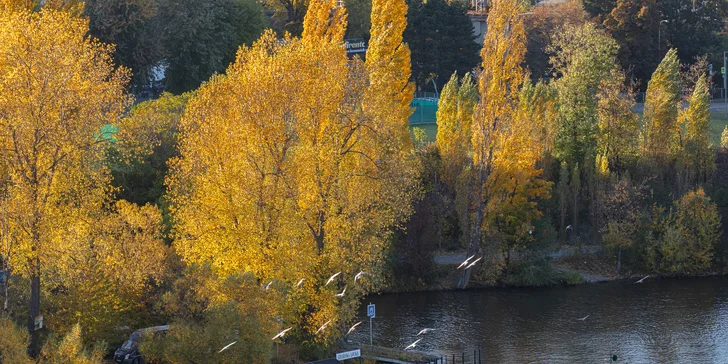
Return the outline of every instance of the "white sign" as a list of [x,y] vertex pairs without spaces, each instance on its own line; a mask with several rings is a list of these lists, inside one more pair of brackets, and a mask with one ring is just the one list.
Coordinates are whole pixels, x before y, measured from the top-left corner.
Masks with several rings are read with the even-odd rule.
[[373,318],[375,317],[375,305],[373,304],[371,304],[367,306],[368,317]]
[[43,328],[43,316],[36,316],[34,322],[34,330],[38,330]]
[[343,360],[357,358],[361,356],[361,352],[359,348],[356,350],[350,351],[336,354],[336,359],[339,360]]

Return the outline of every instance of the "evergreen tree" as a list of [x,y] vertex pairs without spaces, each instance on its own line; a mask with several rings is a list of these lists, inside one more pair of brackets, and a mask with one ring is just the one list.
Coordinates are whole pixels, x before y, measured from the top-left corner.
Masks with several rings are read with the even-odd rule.
[[408,15],[408,24],[404,36],[404,40],[410,47],[411,51],[412,73],[418,87],[432,90],[430,79],[434,79],[439,91],[447,81],[449,76],[456,72],[461,75],[472,70],[479,63],[478,48],[472,28],[472,22],[467,14],[467,8],[458,2],[447,2],[443,0],[411,0]]

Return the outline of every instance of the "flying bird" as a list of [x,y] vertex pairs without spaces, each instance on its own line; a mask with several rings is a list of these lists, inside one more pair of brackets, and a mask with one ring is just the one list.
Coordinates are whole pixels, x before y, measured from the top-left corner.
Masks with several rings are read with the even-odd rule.
[[415,348],[418,342],[419,342],[423,339],[419,339],[417,340],[413,343],[406,347],[404,350],[409,350],[407,349]]
[[273,340],[284,337],[286,333],[292,329],[292,327],[287,329],[286,329],[280,332],[275,336],[271,339]]
[[482,259],[482,257],[477,259],[471,263],[465,268],[466,270],[472,267]]
[[359,273],[355,275],[355,282],[365,274],[367,274],[366,272],[362,271],[360,272]]
[[643,282],[645,280],[651,276],[649,275],[646,276],[639,280],[635,282],[635,284],[639,284]]
[[342,273],[340,272],[337,273],[331,276],[328,280],[325,285],[326,286],[332,282],[333,282],[334,279]]
[[272,285],[273,281],[270,281],[265,287],[266,292],[268,289],[269,291],[270,286]]
[[300,287],[305,280],[305,278],[302,278],[297,284],[296,286],[297,288]]
[[584,321],[589,317],[591,316],[589,315],[586,316],[582,318],[577,318],[578,321]]
[[530,228],[529,231],[529,235],[533,235],[533,232]]
[[352,333],[356,328],[358,326],[363,322],[361,321],[357,323],[352,326],[348,331],[346,335],[348,335]]
[[343,297],[345,293],[347,287],[345,285],[345,287],[341,293],[337,294],[335,294],[335,297]]
[[422,330],[415,336],[419,336],[423,334],[426,334],[430,332],[436,330],[431,328],[430,328],[426,328]]
[[573,229],[572,225],[568,225],[565,230],[568,231],[574,230]]
[[231,343],[221,349],[218,353],[220,353],[224,351],[233,345],[237,343],[237,341],[235,341]]
[[328,321],[317,330],[316,334],[317,334],[325,329],[331,321],[330,319],[329,321]]
[[469,257],[459,265],[457,269],[459,269],[468,264],[471,259],[475,257],[475,255],[473,255]]

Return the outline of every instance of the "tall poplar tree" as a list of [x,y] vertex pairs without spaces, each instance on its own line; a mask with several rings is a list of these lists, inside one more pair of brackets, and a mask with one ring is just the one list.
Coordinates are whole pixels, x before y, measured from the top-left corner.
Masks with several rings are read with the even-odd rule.
[[[333,0],[311,2],[305,19],[302,38],[287,37],[280,40],[270,31],[250,48],[241,48],[238,58],[224,77],[220,75],[201,88],[190,101],[180,127],[180,157],[174,164],[169,179],[177,250],[188,264],[209,265],[218,277],[225,278],[245,273],[254,275],[267,289],[260,291],[273,302],[272,314],[284,322],[282,329],[294,327],[292,334],[310,342],[327,343],[339,336],[344,325],[354,316],[361,297],[382,284],[382,261],[392,232],[410,213],[416,178],[408,120],[412,89],[409,79],[409,54],[401,39],[407,9],[403,1],[380,0],[373,3],[371,39],[366,65],[357,59],[349,60],[342,45],[346,26],[345,8],[338,8]],[[355,281],[354,276],[361,271],[368,272]],[[326,279],[341,271],[329,285]]]
[[440,176],[447,185],[454,190],[458,179],[464,168],[468,163],[468,151],[470,150],[472,117],[478,100],[478,93],[477,88],[470,74],[466,74],[461,82],[455,72],[443,89],[438,103],[437,120],[438,126],[436,142],[442,161]]
[[651,164],[658,166],[663,166],[672,162],[679,147],[680,130],[678,123],[678,106],[680,101],[679,78],[679,62],[676,49],[671,49],[666,55],[652,76],[647,89],[643,124],[642,147],[642,157]]
[[7,199],[3,207],[13,238],[17,240],[19,250],[12,265],[16,272],[29,278],[31,284],[27,326],[31,336],[29,352],[36,356],[39,348],[39,337],[33,322],[40,313],[41,277],[49,273],[63,270],[70,257],[65,253],[84,246],[67,237],[83,233],[90,226],[83,223],[98,212],[108,192],[108,177],[102,165],[104,139],[98,134],[103,125],[117,121],[128,101],[123,88],[129,77],[124,69],[115,69],[111,59],[111,48],[86,37],[88,22],[61,11],[44,9],[37,13],[26,10],[0,12],[0,148],[3,157],[1,162],[9,173],[9,180],[5,182]]
[[696,184],[701,185],[707,182],[709,174],[715,170],[715,153],[711,139],[710,118],[710,99],[707,79],[704,74],[699,79],[689,100],[688,108],[679,111],[680,124],[683,125],[682,150],[681,156],[686,182],[690,185]]

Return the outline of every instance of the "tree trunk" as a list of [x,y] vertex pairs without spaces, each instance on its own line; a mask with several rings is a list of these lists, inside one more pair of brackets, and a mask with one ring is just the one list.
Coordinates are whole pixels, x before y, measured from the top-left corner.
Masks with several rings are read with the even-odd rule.
[[39,337],[38,333],[35,329],[35,319],[40,313],[40,259],[36,256],[32,262],[33,266],[31,278],[31,292],[29,304],[28,324],[28,328],[30,339],[30,344],[28,348],[28,354],[32,357],[37,357],[39,353]]
[[[473,223],[473,231],[470,249],[469,248],[468,256],[473,255],[477,252],[480,244],[481,236],[481,227],[483,219],[483,203],[478,203]],[[471,269],[465,269],[462,276],[461,280],[458,285],[459,288],[464,289],[467,287],[471,274],[472,267]]]
[[621,263],[622,247],[619,247],[618,252],[618,257],[616,271],[616,273],[618,276],[621,268]]

